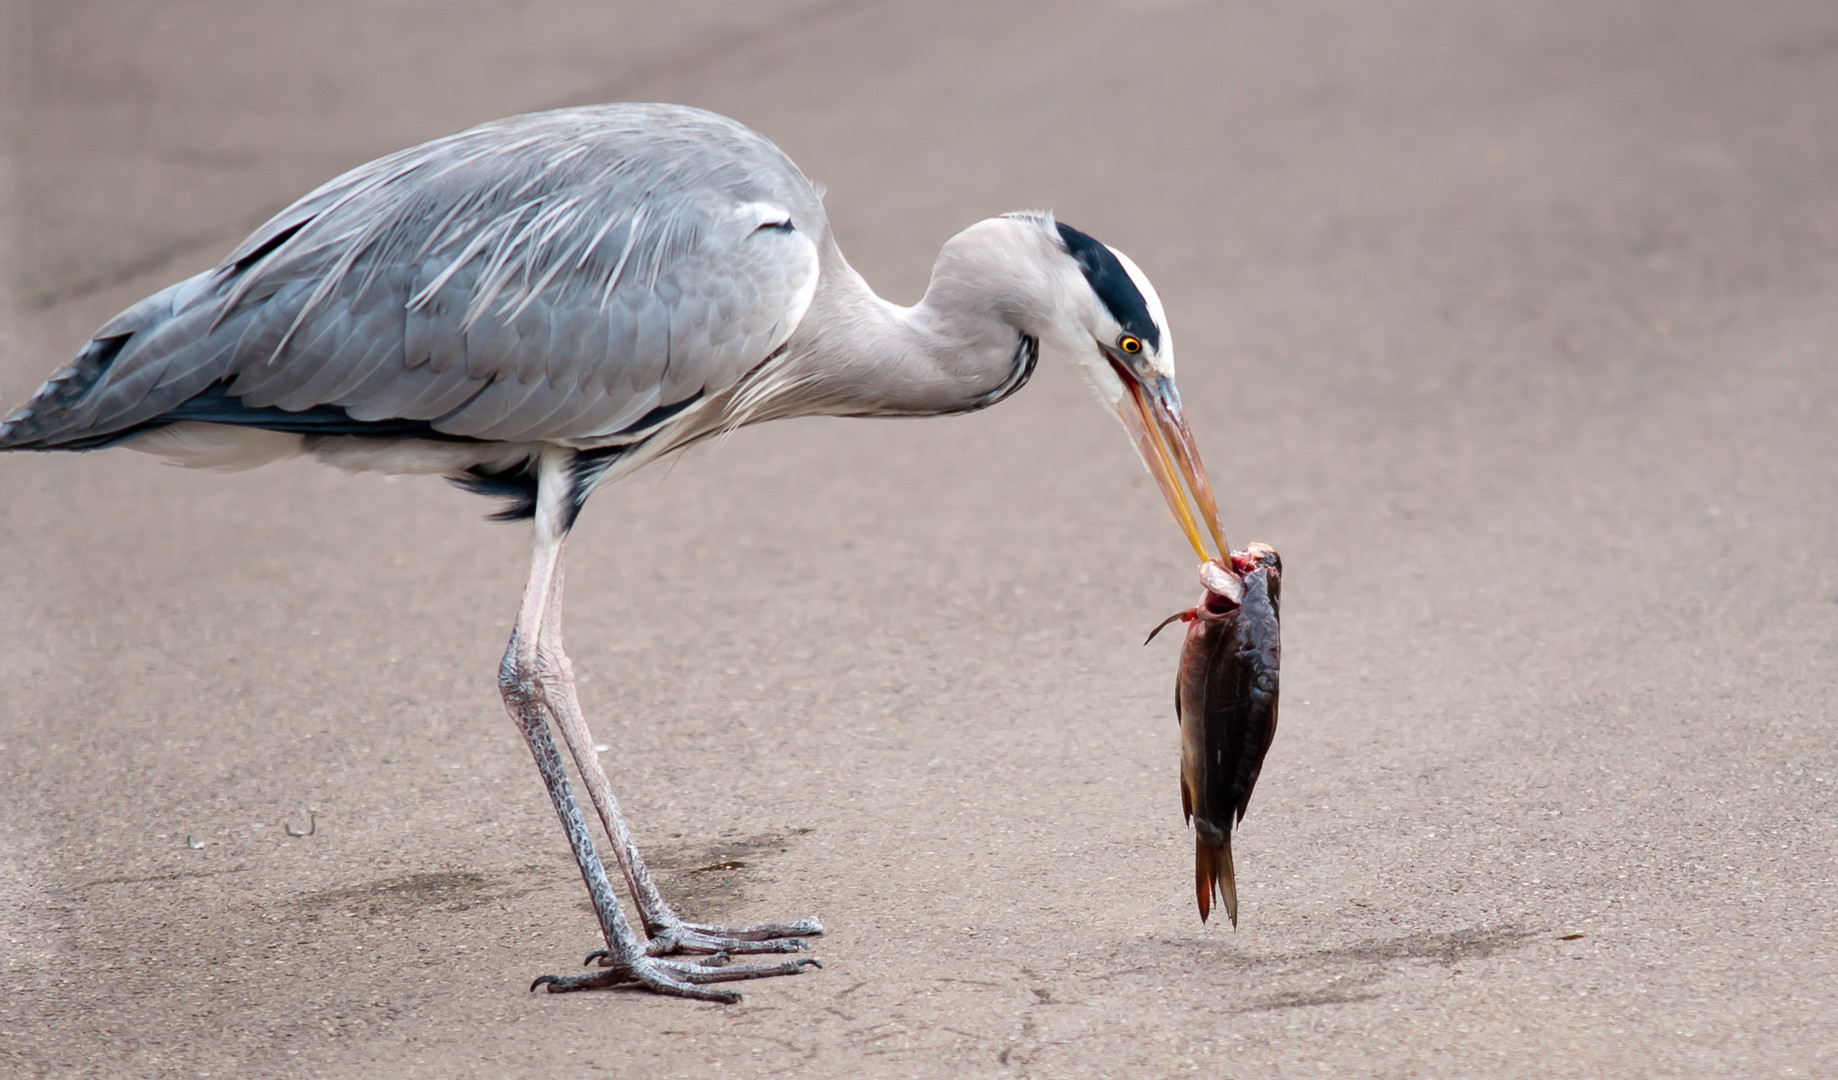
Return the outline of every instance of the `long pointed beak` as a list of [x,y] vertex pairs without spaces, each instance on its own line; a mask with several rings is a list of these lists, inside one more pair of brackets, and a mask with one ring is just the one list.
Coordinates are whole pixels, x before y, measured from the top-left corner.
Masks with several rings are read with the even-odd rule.
[[1217,548],[1219,559],[1230,557],[1215,500],[1191,432],[1184,417],[1178,391],[1171,379],[1158,378],[1146,385],[1121,365],[1115,365],[1127,391],[1118,404],[1119,415],[1179,524],[1202,562],[1213,561],[1202,535],[1202,526]]

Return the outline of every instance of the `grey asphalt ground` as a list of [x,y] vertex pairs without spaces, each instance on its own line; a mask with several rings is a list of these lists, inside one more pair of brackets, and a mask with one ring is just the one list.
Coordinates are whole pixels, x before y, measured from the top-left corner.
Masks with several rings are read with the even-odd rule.
[[215,260],[269,213],[349,165],[470,123],[533,108],[616,99],[682,100],[735,115],[773,137],[822,183],[845,251],[887,296],[916,298],[941,241],[979,216],[1040,205],[1130,253],[1157,281],[1174,325],[1186,401],[1235,540],[1274,543],[1287,561],[1283,724],[1238,842],[1242,927],[1199,924],[1177,791],[1172,644],[1141,635],[1196,594],[1191,557],[1116,425],[1060,365],[996,410],[946,421],[770,424],[596,497],[575,535],[567,626],[589,713],[638,834],[687,911],[730,921],[819,915],[821,972],[749,986],[745,1004],[720,1008],[626,993],[528,995],[534,974],[572,970],[596,941],[583,890],[492,678],[527,563],[526,530],[481,521],[489,505],[436,481],[348,476],[298,462],[233,476],[182,472],[130,453],[0,459],[0,1064],[5,1076],[652,1077],[1838,1077],[1838,59],[1838,8],[1822,0],[1305,3],[720,3],[18,0],[0,16],[6,113],[0,403],[16,404],[115,310]]

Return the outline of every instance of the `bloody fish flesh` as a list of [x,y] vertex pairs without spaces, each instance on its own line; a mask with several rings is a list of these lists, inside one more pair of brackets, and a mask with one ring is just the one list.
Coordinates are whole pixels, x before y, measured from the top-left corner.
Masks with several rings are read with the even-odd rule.
[[1238,910],[1230,831],[1241,820],[1277,727],[1280,654],[1279,621],[1281,562],[1276,550],[1255,542],[1229,559],[1203,563],[1199,573],[1206,592],[1198,606],[1166,619],[1149,637],[1178,619],[1188,626],[1177,676],[1176,709],[1182,736],[1181,786],[1183,809],[1196,831],[1195,875],[1198,906],[1203,923],[1209,916],[1215,894],[1220,897],[1235,928]]

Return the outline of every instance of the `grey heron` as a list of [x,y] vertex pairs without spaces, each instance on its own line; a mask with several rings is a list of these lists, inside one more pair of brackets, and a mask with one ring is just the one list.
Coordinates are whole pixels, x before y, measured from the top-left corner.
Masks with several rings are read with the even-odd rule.
[[[85,450],[124,445],[193,466],[247,466],[302,453],[348,469],[443,475],[472,490],[507,500],[497,519],[533,519],[533,562],[498,678],[503,701],[533,755],[593,902],[605,945],[589,973],[536,980],[553,992],[634,983],[667,994],[732,1002],[740,995],[708,983],[798,972],[810,959],[728,964],[729,954],[795,952],[823,928],[815,921],[722,928],[679,919],[652,883],[583,718],[560,628],[565,540],[586,498],[599,486],[740,425],[789,416],[938,416],[985,408],[1026,383],[1042,350],[1074,360],[1122,422],[1201,560],[1229,552],[1174,381],[1173,342],[1157,292],[1129,258],[1043,212],[1014,213],[975,223],[944,244],[922,300],[908,308],[880,299],[837,250],[818,191],[774,144],[736,121],[684,106],[623,104],[557,110],[499,120],[381,158],[334,179],[278,213],[213,268],[139,301],[102,327],[75,358],[0,425],[0,450]],[[629,924],[588,831],[549,726],[559,728],[609,839],[645,935]]]

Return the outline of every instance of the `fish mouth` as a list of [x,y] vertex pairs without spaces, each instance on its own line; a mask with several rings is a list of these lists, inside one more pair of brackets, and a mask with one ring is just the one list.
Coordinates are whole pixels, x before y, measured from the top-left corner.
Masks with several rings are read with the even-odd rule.
[[[1159,375],[1144,378],[1112,356],[1111,361],[1126,390],[1117,405],[1118,414],[1193,549],[1203,563],[1230,557],[1216,503],[1194,440],[1183,413],[1179,392],[1171,378]],[[1218,554],[1209,553],[1205,541],[1209,536]]]

